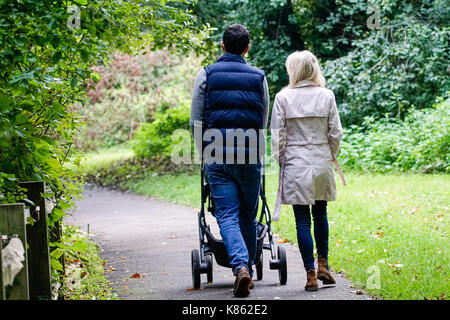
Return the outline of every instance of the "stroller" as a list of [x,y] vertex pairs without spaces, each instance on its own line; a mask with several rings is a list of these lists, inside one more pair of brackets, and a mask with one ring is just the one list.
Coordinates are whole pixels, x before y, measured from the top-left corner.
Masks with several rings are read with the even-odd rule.
[[[201,170],[201,208],[198,215],[200,250],[194,249],[191,252],[191,260],[193,288],[200,289],[201,279],[201,274],[206,273],[208,283],[213,283],[213,261],[212,256],[214,256],[218,265],[225,267],[230,268],[228,254],[223,241],[215,238],[211,232],[210,227],[206,221],[204,204],[208,204],[207,210],[215,217],[215,211],[214,202],[211,195],[210,185],[205,182],[205,169],[202,163]],[[265,195],[265,176],[263,171],[260,194],[262,205],[258,223],[257,224],[257,245],[255,261],[255,265],[257,280],[262,280],[263,276],[263,249],[270,250],[271,254],[271,258],[269,262],[269,268],[272,270],[278,270],[280,284],[285,285],[287,281],[287,265],[286,252],[284,247],[279,245],[275,247],[273,240],[271,228],[271,215],[267,203]],[[268,238],[268,243],[264,243],[267,234]],[[263,224],[264,217],[266,224]]]

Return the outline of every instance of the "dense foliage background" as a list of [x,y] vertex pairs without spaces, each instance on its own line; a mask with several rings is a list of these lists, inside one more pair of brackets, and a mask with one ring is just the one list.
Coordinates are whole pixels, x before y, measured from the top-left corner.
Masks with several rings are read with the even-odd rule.
[[170,136],[175,129],[188,128],[191,89],[198,70],[222,55],[219,44],[225,27],[233,23],[243,23],[251,32],[251,49],[247,55],[248,62],[266,71],[272,99],[289,81],[284,66],[287,56],[294,51],[306,49],[313,51],[320,60],[329,88],[335,92],[345,132],[339,159],[346,169],[380,172],[404,171],[448,173],[450,166],[449,152],[450,92],[450,50],[449,39],[450,3],[446,0],[209,0],[135,0],[131,1],[99,0],[0,0],[0,203],[16,202],[25,198],[16,182],[26,180],[45,181],[51,190],[46,196],[53,199],[55,207],[50,216],[50,224],[59,221],[80,194],[83,180],[73,168],[79,166],[81,152],[127,144],[143,162],[134,162],[128,171],[113,167],[127,176],[144,170],[142,166],[169,156],[173,143]]
[[[208,29],[194,25],[193,17],[189,11],[170,5],[173,1],[146,0],[124,1],[82,0],[69,1],[39,0],[0,0],[0,203],[16,202],[25,198],[18,186],[17,181],[45,181],[50,190],[44,195],[54,201],[55,207],[49,216],[50,227],[63,217],[81,192],[82,179],[71,169],[64,164],[69,161],[77,165],[80,160],[72,148],[75,136],[80,128],[79,109],[73,109],[73,105],[85,106],[86,99],[92,85],[99,82],[101,77],[97,71],[113,59],[119,59],[114,53],[128,54],[164,48],[172,52],[183,53],[194,51],[200,54],[204,49],[204,41],[208,34]],[[52,258],[53,271],[63,271],[58,262],[60,254],[56,249]],[[54,244],[68,253],[73,252],[62,243]],[[101,94],[97,91],[91,98]]]
[[[84,142],[81,147],[103,147],[132,140],[133,149],[139,157],[152,158],[169,157],[172,143],[169,134],[176,129],[174,123],[181,128],[187,128],[190,91],[197,72],[202,66],[212,62],[222,54],[219,44],[225,27],[233,23],[243,23],[251,32],[251,48],[247,57],[250,63],[266,71],[272,97],[288,83],[284,64],[287,56],[295,50],[309,49],[319,57],[327,82],[327,87],[335,92],[341,117],[346,133],[340,156],[341,162],[349,168],[367,171],[387,171],[392,170],[429,172],[436,171],[447,172],[449,167],[448,134],[448,103],[441,103],[439,108],[434,108],[438,103],[448,98],[450,90],[450,77],[448,65],[450,55],[448,18],[450,6],[447,1],[391,1],[325,0],[320,1],[280,0],[263,1],[251,0],[200,0],[193,5],[178,4],[182,9],[191,8],[199,27],[205,25],[213,28],[212,36],[207,39],[208,51],[203,60],[193,57],[177,59],[170,55],[161,66],[149,66],[144,56],[124,57],[99,71],[103,78],[89,94],[89,104],[83,114],[85,120],[91,123],[81,136]],[[182,86],[175,84],[176,79],[186,80]],[[175,107],[185,111],[170,111]],[[174,121],[172,114],[176,114],[178,120]],[[167,54],[161,51],[155,56]],[[141,122],[148,123],[139,128]],[[423,131],[412,130],[421,127]],[[398,128],[403,128],[400,136]]]
[[[74,104],[84,105],[89,85],[100,81],[100,76],[93,66],[107,64],[115,52],[129,53],[166,47],[175,52],[202,51],[203,40],[207,35],[206,30],[192,25],[193,17],[189,12],[167,5],[165,1],[135,1],[127,2],[105,1],[68,1],[2,0],[0,4],[0,109],[0,202],[13,202],[17,200],[18,189],[16,184],[17,180],[41,180],[46,181],[57,201],[54,220],[58,220],[63,210],[70,206],[71,199],[77,192],[77,178],[63,166],[73,143],[74,135],[80,126],[78,116],[72,108]],[[78,8],[79,16],[74,16],[73,6]],[[101,95],[97,90],[96,95]]]
[[[296,50],[308,49],[315,53],[321,61],[329,88],[335,91],[344,125],[353,124],[361,125],[365,116],[373,116],[377,119],[384,118],[387,113],[389,117],[403,118],[410,107],[427,108],[433,105],[437,97],[447,97],[450,89],[450,79],[448,64],[450,57],[449,36],[450,4],[444,0],[409,1],[399,0],[323,0],[319,1],[299,0],[222,0],[216,1],[200,0],[193,9],[201,23],[208,23],[217,28],[214,40],[219,40],[225,28],[232,23],[243,23],[251,33],[251,49],[248,56],[249,62],[265,70],[270,85],[272,97],[288,83],[284,65],[288,55]],[[366,21],[378,11],[378,28],[371,27]]]

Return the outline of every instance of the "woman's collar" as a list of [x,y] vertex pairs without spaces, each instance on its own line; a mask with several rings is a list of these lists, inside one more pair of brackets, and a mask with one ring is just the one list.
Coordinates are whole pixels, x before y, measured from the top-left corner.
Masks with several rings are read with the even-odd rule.
[[318,84],[310,80],[303,80],[297,83],[297,84],[293,86],[293,88],[297,88],[309,86],[319,86]]

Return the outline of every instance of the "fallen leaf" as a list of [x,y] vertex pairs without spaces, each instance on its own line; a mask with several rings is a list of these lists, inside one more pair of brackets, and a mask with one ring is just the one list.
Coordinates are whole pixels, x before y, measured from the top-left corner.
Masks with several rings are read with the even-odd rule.
[[286,239],[285,239],[281,239],[276,242],[281,243],[286,243],[290,241]]
[[400,263],[395,264],[388,263],[386,264],[390,267],[401,268],[403,267],[403,264],[398,264]]
[[365,293],[361,290],[356,290],[356,295],[362,295]]
[[122,259],[126,259],[123,255],[121,258]]
[[415,207],[415,208],[407,212],[410,214],[413,214],[419,212],[420,210],[420,208],[419,207]]
[[127,289],[127,286],[122,286],[122,288]]
[[202,290],[204,290],[204,288],[187,288],[187,291]]
[[138,273],[133,274],[130,278],[136,278],[140,279],[141,277],[142,276]]
[[177,237],[176,235],[173,235],[169,238],[174,239],[178,238]]

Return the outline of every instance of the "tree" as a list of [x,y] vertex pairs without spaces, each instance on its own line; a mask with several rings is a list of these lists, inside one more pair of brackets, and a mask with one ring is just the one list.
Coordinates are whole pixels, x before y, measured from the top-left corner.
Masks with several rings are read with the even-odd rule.
[[[437,97],[446,97],[450,88],[447,67],[450,55],[448,22],[450,18],[450,8],[447,0],[369,0],[272,0],[268,1],[246,0],[220,0],[216,6],[208,6],[213,0],[200,0],[199,4],[203,9],[195,11],[202,23],[209,22],[217,28],[214,38],[218,40],[227,25],[233,23],[243,23],[251,32],[251,49],[249,53],[249,62],[266,71],[272,97],[289,82],[284,65],[288,55],[297,50],[308,49],[315,53],[320,61],[328,81],[328,87],[335,91],[344,124],[361,124],[365,116],[372,115],[378,119],[382,117],[403,117],[412,106],[419,108],[431,107]],[[367,21],[372,18],[377,22],[373,26]],[[214,10],[219,10],[217,17]]]

